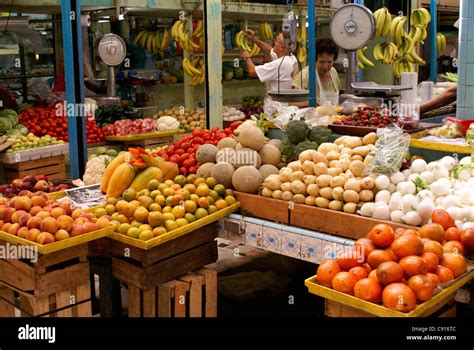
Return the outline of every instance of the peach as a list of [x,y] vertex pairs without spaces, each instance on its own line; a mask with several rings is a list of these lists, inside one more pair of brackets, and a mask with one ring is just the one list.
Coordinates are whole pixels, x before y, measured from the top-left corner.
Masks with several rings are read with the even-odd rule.
[[37,240],[37,238],[41,231],[39,229],[33,228],[32,230],[31,228],[27,234],[26,240],[27,239],[31,241],[36,242]]
[[43,211],[45,211],[49,213],[51,213],[52,207],[49,205],[47,205],[43,207]]
[[60,207],[64,209],[65,213],[65,214],[70,216],[72,213],[72,209],[71,202],[69,201],[64,201],[60,203]]
[[28,211],[31,209],[32,205],[32,203],[29,197],[25,196],[21,196],[23,197],[18,197],[14,204],[15,209],[18,210],[23,210]]
[[22,227],[27,226],[27,224],[28,220],[32,217],[31,214],[27,213],[25,213],[21,215],[18,222]]
[[57,218],[61,216],[66,214],[66,212],[63,208],[59,207],[56,207],[51,210],[51,214],[53,218]]
[[57,218],[58,228],[61,229],[68,231],[72,231],[71,230],[73,226],[73,219],[69,216],[66,215],[62,215]]
[[81,209],[76,209],[72,212],[71,216],[74,220],[78,218],[79,218],[80,215],[84,213],[85,212]]
[[75,224],[72,229],[70,235],[72,237],[78,236],[86,233],[87,232],[86,229],[85,225]]
[[98,225],[95,223],[90,222],[86,222],[85,225],[84,224],[87,233],[91,232],[96,231],[99,229]]
[[8,233],[12,234],[13,235],[17,235],[18,230],[20,229],[20,225],[17,223],[15,223],[11,225],[8,231]]
[[0,219],[1,219],[6,222],[10,222],[11,220],[12,215],[14,214],[16,210],[14,208],[6,207],[0,214]]
[[41,225],[42,219],[38,217],[32,217],[28,220],[27,224],[27,228],[30,229],[37,229],[41,228]]
[[48,232],[41,232],[37,237],[37,243],[42,244],[47,244],[52,243],[56,240],[55,239],[54,235]]
[[0,230],[2,228],[5,223],[3,220],[0,220]]
[[105,217],[107,216],[101,216],[96,222],[97,225],[99,229],[102,229],[107,227],[111,225],[110,224],[109,218]]
[[40,219],[44,219],[48,217],[51,217],[50,213],[46,211],[43,210],[36,214],[36,217],[39,217]]
[[93,218],[93,214],[89,213],[86,213],[82,214],[78,217],[81,218],[85,218],[86,220],[91,222]]
[[32,206],[37,206],[42,207],[46,206],[46,199],[40,195],[35,195],[31,197]]
[[48,218],[43,219],[41,223],[41,230],[47,232],[51,233],[55,233],[58,229],[58,227],[57,220],[51,217],[46,217]]
[[41,211],[42,211],[42,207],[38,206],[34,206],[30,209],[30,213],[33,217],[34,216]]
[[85,218],[81,217],[74,219],[74,225],[83,225],[88,222],[90,221]]
[[22,210],[17,210],[12,214],[11,221],[13,223],[19,223],[19,219],[23,214],[27,213],[26,211]]
[[8,202],[8,199],[4,197],[0,197],[0,205],[4,205],[6,206]]
[[56,241],[64,240],[65,239],[70,238],[69,234],[66,230],[62,229],[59,229],[54,235]]
[[11,198],[8,203],[8,205],[9,207],[14,208],[14,205],[18,197],[14,196],[16,197]]
[[17,235],[18,237],[22,238],[27,239],[27,236],[29,232],[29,229],[26,227],[22,227],[18,230]]
[[6,223],[2,226],[1,230],[7,233],[8,233],[8,231],[9,229],[12,224],[10,223]]

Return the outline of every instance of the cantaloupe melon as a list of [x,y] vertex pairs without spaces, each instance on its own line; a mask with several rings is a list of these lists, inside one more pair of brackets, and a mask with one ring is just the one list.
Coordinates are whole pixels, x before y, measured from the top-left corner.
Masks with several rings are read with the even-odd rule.
[[260,155],[262,159],[262,163],[265,164],[270,164],[276,166],[281,162],[281,154],[279,150],[274,146],[270,144],[265,144],[259,152]]
[[269,164],[264,164],[258,169],[262,177],[262,179],[266,179],[269,175],[276,174],[278,175],[279,174],[279,170],[276,166]]
[[242,166],[235,171],[232,178],[232,182],[234,189],[241,192],[250,193],[257,193],[262,182],[262,178],[260,172],[255,168],[251,166]]
[[260,155],[255,151],[251,149],[247,148],[243,148],[235,152],[235,159],[233,163],[232,163],[236,169],[242,166],[252,166],[258,168],[259,168],[262,162],[261,159]]
[[196,175],[198,178],[202,178],[206,179],[211,176],[212,169],[214,168],[215,164],[213,163],[204,163],[206,164],[202,164],[198,169],[196,173]]
[[197,161],[201,164],[210,163],[215,163],[217,152],[218,154],[218,149],[216,146],[209,144],[202,144],[198,149],[196,153],[196,157]]
[[229,137],[221,139],[218,143],[216,147],[220,150],[226,148],[230,148],[235,149],[237,142],[236,140],[230,137]]
[[223,162],[229,163],[231,164],[235,163],[235,156],[236,152],[234,149],[230,148],[224,148],[220,150],[219,151],[216,156],[216,163]]
[[273,139],[269,141],[268,144],[275,146],[278,150],[281,150],[281,145],[282,141],[279,139]]
[[259,151],[263,146],[265,142],[265,137],[263,131],[257,127],[249,125],[241,130],[239,137],[239,141],[241,145],[245,148],[250,148],[254,150]]
[[224,162],[218,162],[213,168],[211,172],[211,177],[216,178],[217,182],[223,185],[227,188],[231,188],[232,186],[232,177],[234,172],[234,168],[231,164]]

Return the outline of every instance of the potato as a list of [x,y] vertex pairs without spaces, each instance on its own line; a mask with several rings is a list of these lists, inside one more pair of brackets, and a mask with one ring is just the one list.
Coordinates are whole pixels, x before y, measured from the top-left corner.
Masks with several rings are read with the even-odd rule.
[[334,144],[339,145],[344,143],[344,140],[348,138],[350,136],[345,135],[347,136],[344,136],[340,137],[334,141]]
[[329,163],[329,168],[334,168],[339,167],[339,160],[331,160]]
[[354,203],[347,203],[343,206],[343,210],[345,213],[349,213],[352,214],[356,213],[357,207],[358,206]]
[[338,151],[338,147],[336,144],[332,143],[322,143],[318,148],[318,152],[320,152],[325,156],[327,157],[327,154],[331,151],[339,152]]
[[303,179],[306,174],[302,171],[294,171],[290,176],[290,181],[292,182],[298,180],[303,181]]
[[332,195],[333,199],[338,200],[343,200],[344,189],[341,187],[334,187],[332,191]]
[[363,157],[367,156],[369,154],[370,150],[370,148],[366,146],[360,146],[362,147],[357,147],[353,149],[353,154],[355,155],[359,155]]
[[350,155],[351,157],[353,153],[353,150],[350,148],[344,147],[340,152],[341,155],[346,154]]
[[360,182],[359,180],[353,178],[349,178],[345,183],[344,185],[344,189],[347,191],[352,190],[358,193],[359,192],[361,191],[361,187]]
[[320,188],[317,184],[311,184],[307,186],[307,192],[310,196],[314,196],[315,197],[319,196],[319,192]]
[[319,193],[321,196],[330,200],[333,199],[332,194],[332,188],[330,187],[325,187],[320,189]]
[[314,169],[314,173],[317,177],[318,176],[329,173],[328,172],[328,168],[326,164],[327,163],[322,162],[318,162],[320,163],[315,164]]
[[281,199],[282,197],[283,191],[279,190],[275,190],[274,192],[273,190],[272,197],[275,199]]
[[352,161],[356,160],[363,161],[363,157],[359,155],[353,155],[351,158]]
[[289,163],[287,167],[293,171],[291,172],[299,171],[303,171],[303,167],[301,162],[297,161],[296,161]]
[[353,190],[346,190],[345,192],[344,190],[343,196],[344,202],[351,203],[355,203],[357,204],[360,200],[360,198],[359,193]]
[[292,200],[296,203],[301,204],[305,204],[305,199],[307,198],[303,195],[301,194],[296,194],[294,195]]
[[343,144],[346,146],[344,147],[352,148],[353,149],[357,147],[362,146],[362,140],[358,137],[347,137],[343,142]]
[[342,209],[342,202],[337,200],[334,200],[330,202],[328,206],[331,210],[341,211]]
[[339,159],[340,160],[349,160],[350,163],[352,155],[347,153],[344,153],[343,155],[342,153]]
[[329,168],[328,171],[328,175],[333,176],[333,177],[336,176],[340,175],[343,172],[341,168]]
[[313,159],[313,154],[317,152],[316,150],[306,150],[302,152],[301,152],[298,158],[301,163],[302,163],[305,161],[312,161]]
[[305,203],[306,205],[315,206],[315,199],[317,199],[313,196],[309,196],[305,198]]
[[328,175],[320,175],[317,180],[317,183],[320,188],[324,187],[328,187],[332,178],[332,176]]
[[340,155],[339,152],[335,151],[329,151],[326,155],[326,156],[329,161],[334,160],[339,160]]
[[292,172],[291,169],[287,168],[283,168],[280,170],[279,177],[280,181],[283,182],[288,182],[291,180],[291,176]]
[[344,174],[344,175],[346,178],[347,179],[352,178],[354,177],[351,171],[348,169]]
[[317,182],[317,177],[314,175],[306,175],[303,179],[304,182],[306,186],[309,186],[311,184],[316,184]]
[[314,151],[316,152],[312,154],[312,159],[314,163],[323,163],[327,165],[328,163],[328,161],[325,155],[322,153],[318,151]]
[[349,168],[354,176],[356,177],[360,177],[365,169],[365,166],[363,162],[358,160],[353,160],[355,161],[352,161],[349,167]]
[[374,156],[373,156],[370,155],[366,156],[364,160],[364,164],[367,166],[368,165],[374,160]]
[[375,184],[375,182],[373,178],[371,177],[366,177],[362,179],[360,183],[362,189],[367,189],[369,190],[373,188]]
[[273,190],[277,190],[281,188],[281,182],[279,179],[279,175],[273,174],[271,175],[269,175],[264,181],[263,186],[273,191]]
[[295,194],[300,194],[305,195],[307,187],[306,186],[302,181],[298,180],[291,182],[291,191]]
[[282,195],[282,199],[286,201],[291,201],[293,197],[293,193],[289,191],[284,191]]
[[273,191],[267,188],[263,188],[262,192],[262,196],[267,197],[272,197],[272,193]]
[[329,200],[323,197],[318,197],[315,199],[315,203],[317,207],[324,208],[328,208],[330,202],[329,201]]
[[350,168],[351,160],[349,159],[343,158],[345,159],[340,159],[339,162],[338,167],[342,169],[343,173],[344,172]]
[[315,164],[314,162],[309,160],[305,160],[302,165],[303,166],[303,170],[305,174],[310,175],[314,175],[314,168]]
[[340,175],[333,177],[330,182],[330,186],[333,188],[339,187],[343,187],[346,181],[346,179],[344,176]]
[[281,189],[281,190],[285,192],[290,191],[291,191],[291,182],[284,182],[283,184],[282,182]]
[[368,134],[363,137],[362,142],[363,145],[374,144],[377,140],[377,136],[375,132],[373,132]]
[[341,151],[345,146],[343,144],[339,144],[338,146],[338,150]]
[[359,195],[361,200],[365,202],[369,202],[373,200],[374,198],[374,194],[372,190],[364,189],[360,191]]

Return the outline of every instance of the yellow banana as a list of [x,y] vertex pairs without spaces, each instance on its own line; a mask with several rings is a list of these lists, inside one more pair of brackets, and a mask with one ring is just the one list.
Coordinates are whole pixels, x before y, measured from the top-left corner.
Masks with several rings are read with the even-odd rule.
[[437,45],[437,53],[440,54],[445,51],[446,45],[446,38],[444,34],[442,33],[437,33],[436,39]]
[[163,50],[167,50],[166,49],[169,45],[171,37],[171,33],[170,32],[166,27],[163,33],[163,36],[161,44],[159,48],[159,49]]
[[145,48],[145,47],[147,43],[147,39],[149,34],[150,34],[147,30],[141,38],[139,42],[139,46],[143,48]]
[[358,67],[361,69],[365,69],[366,68],[359,60],[358,65]]
[[385,36],[389,33],[390,28],[392,21],[392,17],[388,9],[386,7],[385,9],[385,21],[384,26],[382,30],[382,35]]
[[385,19],[386,15],[385,8],[381,8],[374,12],[374,14],[376,22],[376,36],[382,36],[385,23]]
[[153,53],[153,42],[155,38],[155,37],[154,33],[150,33],[147,38],[146,50],[150,53]]
[[203,21],[199,19],[197,21],[196,30],[194,32],[194,36],[198,37],[198,38],[202,36],[203,34]]
[[374,67],[374,64],[362,53],[368,48],[366,47],[357,50],[357,54],[359,62],[361,62],[364,66],[369,67]]
[[426,9],[422,7],[423,8],[418,9],[419,12],[423,18],[424,23],[422,24],[425,26],[427,26],[431,21],[431,17],[430,12]]
[[139,32],[136,36],[132,43],[134,45],[135,45],[140,42],[140,40],[145,33],[145,31],[143,30]]
[[395,33],[397,29],[398,24],[403,18],[402,16],[398,16],[393,19],[390,26],[390,36],[393,41],[395,37]]
[[273,33],[270,25],[266,22],[264,23],[265,33],[266,31],[267,40],[273,40]]
[[384,49],[382,43],[380,43],[376,45],[373,50],[373,54],[374,58],[378,61],[383,61],[383,53]]
[[406,21],[407,18],[405,16],[398,22],[397,27],[395,32],[395,36],[396,37],[392,38],[397,45],[399,45],[402,43],[402,39],[404,35],[404,25]]
[[411,62],[422,66],[426,65],[426,61],[424,60],[419,56],[418,55],[414,49],[410,54],[410,56],[413,60],[415,62]]
[[189,68],[190,63],[189,62],[189,58],[184,58],[183,61],[182,65],[183,67],[183,71],[189,76],[193,76],[193,74]]
[[188,42],[188,46],[190,49],[190,50],[194,52],[195,51],[199,50],[199,45],[195,44],[192,39],[189,39]]

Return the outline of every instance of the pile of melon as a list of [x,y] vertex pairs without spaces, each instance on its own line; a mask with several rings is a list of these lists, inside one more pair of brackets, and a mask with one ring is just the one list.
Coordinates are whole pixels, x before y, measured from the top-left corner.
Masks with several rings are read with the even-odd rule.
[[198,148],[196,155],[197,160],[201,165],[197,172],[197,176],[202,178],[213,177],[227,188],[233,188],[238,191],[248,193],[257,193],[264,179],[270,175],[279,173],[279,165],[281,161],[280,140],[273,140],[267,141],[262,130],[255,126],[251,125],[246,125],[241,130],[237,139],[230,137],[225,138],[219,141],[218,145],[205,144]]

